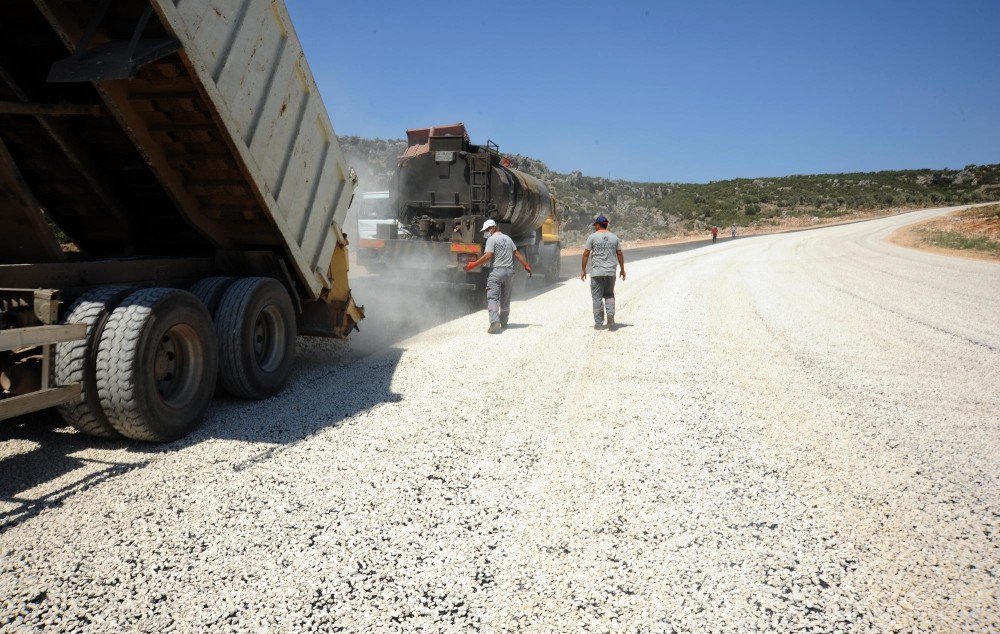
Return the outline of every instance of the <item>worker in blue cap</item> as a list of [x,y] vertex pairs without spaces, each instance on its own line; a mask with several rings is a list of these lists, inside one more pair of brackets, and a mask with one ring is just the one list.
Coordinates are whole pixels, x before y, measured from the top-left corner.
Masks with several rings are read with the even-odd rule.
[[606,314],[608,330],[615,330],[615,287],[617,267],[620,266],[620,278],[624,281],[626,277],[624,259],[619,238],[608,230],[609,222],[605,216],[599,215],[593,222],[594,232],[586,240],[582,257],[581,280],[586,281],[588,261],[591,265],[591,289],[595,327],[598,331],[604,327]]

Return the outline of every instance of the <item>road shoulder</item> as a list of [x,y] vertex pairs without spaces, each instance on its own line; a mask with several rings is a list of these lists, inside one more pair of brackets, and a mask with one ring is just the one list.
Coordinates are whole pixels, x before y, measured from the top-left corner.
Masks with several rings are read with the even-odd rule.
[[905,247],[950,256],[983,261],[1000,262],[1000,204],[992,204],[958,211],[899,228],[887,238],[890,243]]

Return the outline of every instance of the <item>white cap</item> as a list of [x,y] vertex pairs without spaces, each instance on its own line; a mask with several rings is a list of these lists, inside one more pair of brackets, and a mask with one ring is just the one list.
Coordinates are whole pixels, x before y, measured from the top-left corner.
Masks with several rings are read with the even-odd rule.
[[481,229],[481,232],[485,232],[486,230],[497,226],[497,223],[492,219],[487,219],[484,223]]

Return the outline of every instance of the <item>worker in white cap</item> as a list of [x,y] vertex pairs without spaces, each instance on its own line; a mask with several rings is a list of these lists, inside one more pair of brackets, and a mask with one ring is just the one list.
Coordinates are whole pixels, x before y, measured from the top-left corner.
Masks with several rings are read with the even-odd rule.
[[481,230],[487,237],[483,255],[477,260],[466,265],[464,270],[471,271],[481,265],[490,262],[492,268],[487,280],[486,290],[487,306],[490,323],[488,334],[499,334],[508,323],[514,266],[514,258],[522,265],[530,278],[532,271],[531,266],[517,249],[513,239],[502,233],[494,220],[489,219],[484,222]]

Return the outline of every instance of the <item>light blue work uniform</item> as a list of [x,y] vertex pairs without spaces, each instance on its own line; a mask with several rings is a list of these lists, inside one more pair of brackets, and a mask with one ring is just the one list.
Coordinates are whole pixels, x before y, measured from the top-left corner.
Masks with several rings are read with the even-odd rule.
[[597,231],[589,236],[584,245],[584,249],[590,252],[588,261],[591,265],[591,288],[594,319],[596,325],[603,325],[606,313],[609,319],[613,320],[615,315],[615,285],[618,262],[616,253],[621,249],[620,240],[616,235],[608,231]]
[[507,323],[510,310],[510,302],[514,269],[514,252],[517,247],[510,237],[497,231],[487,239],[485,246],[485,252],[494,254],[490,264],[491,268],[486,285],[487,307],[490,323]]

